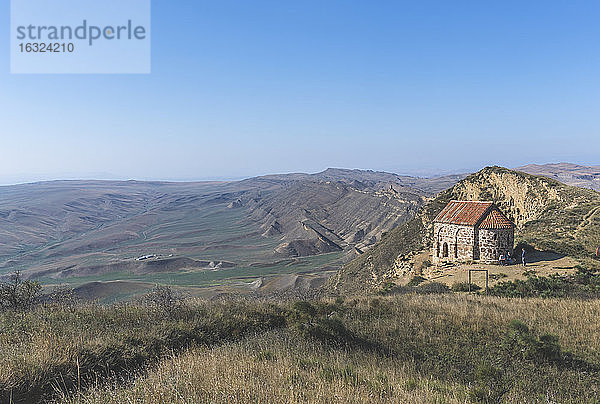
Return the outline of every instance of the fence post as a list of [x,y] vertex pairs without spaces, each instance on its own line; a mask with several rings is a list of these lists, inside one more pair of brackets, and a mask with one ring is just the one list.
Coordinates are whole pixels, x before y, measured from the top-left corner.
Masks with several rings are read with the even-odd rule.
[[468,285],[468,290],[470,294],[471,291],[471,270],[469,270],[468,276],[469,280]]

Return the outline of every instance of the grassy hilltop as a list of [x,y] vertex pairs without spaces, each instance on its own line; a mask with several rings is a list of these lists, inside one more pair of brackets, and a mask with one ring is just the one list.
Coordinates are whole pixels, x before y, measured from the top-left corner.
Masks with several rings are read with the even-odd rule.
[[361,293],[378,290],[386,281],[395,279],[398,265],[409,260],[416,253],[430,248],[432,220],[451,199],[495,201],[517,226],[515,243],[524,243],[539,251],[550,251],[575,258],[595,269],[599,264],[592,259],[596,247],[600,245],[600,192],[565,185],[555,180],[498,167],[488,167],[467,177],[423,206],[416,218],[393,229],[374,247],[342,268],[328,283],[327,289],[336,293]]
[[600,392],[600,329],[596,326],[600,310],[599,300],[507,299],[451,294],[439,295],[410,294],[391,297],[352,298],[309,302],[274,303],[244,302],[112,306],[42,307],[23,313],[6,312],[0,315],[0,403],[25,403],[48,402],[76,403],[173,402],[215,403],[290,402],[342,403],[405,402],[409,403],[528,402],[594,403]]

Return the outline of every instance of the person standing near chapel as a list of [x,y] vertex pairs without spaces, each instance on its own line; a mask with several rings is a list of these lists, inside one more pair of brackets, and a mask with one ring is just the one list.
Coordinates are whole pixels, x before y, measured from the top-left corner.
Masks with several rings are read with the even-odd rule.
[[521,253],[522,259],[522,264],[525,268],[526,265],[525,256],[525,250],[526,249],[522,248],[522,255]]

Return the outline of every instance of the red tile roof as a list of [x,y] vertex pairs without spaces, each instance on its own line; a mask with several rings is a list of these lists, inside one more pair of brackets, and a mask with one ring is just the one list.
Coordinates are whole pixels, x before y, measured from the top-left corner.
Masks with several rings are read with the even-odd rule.
[[487,229],[510,228],[514,227],[514,225],[498,208],[494,206],[494,207],[484,219],[479,226],[479,228]]
[[463,225],[475,226],[478,222],[493,204],[492,202],[460,201],[452,200],[438,215],[434,221],[441,223],[447,223]]
[[459,201],[453,200],[440,212],[433,222],[472,226],[475,226],[479,224],[481,228],[509,228],[513,226],[512,222],[502,214],[493,202],[465,201]]

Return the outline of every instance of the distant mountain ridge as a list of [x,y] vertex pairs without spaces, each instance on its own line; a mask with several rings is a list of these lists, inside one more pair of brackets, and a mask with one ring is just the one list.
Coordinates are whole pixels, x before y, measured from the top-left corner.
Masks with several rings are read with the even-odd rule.
[[377,184],[392,184],[396,187],[407,187],[413,190],[421,190],[425,194],[434,195],[450,187],[469,174],[455,174],[423,178],[419,177],[403,175],[380,171],[353,169],[329,168],[321,172],[313,174],[298,173],[286,174],[278,174],[262,176],[249,179],[251,181],[264,179],[279,180],[297,180],[330,181],[343,182],[349,184],[364,184],[369,186],[373,186]]
[[569,163],[552,163],[543,165],[531,164],[514,169],[534,175],[540,175],[552,178],[566,184],[580,187],[593,189],[600,192],[600,166],[585,166]]

